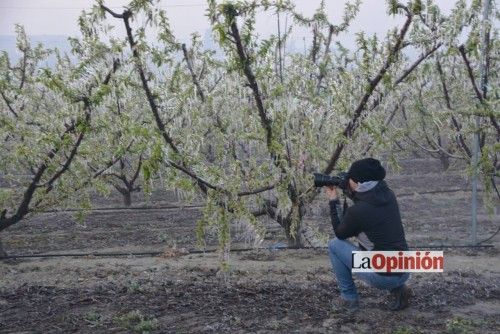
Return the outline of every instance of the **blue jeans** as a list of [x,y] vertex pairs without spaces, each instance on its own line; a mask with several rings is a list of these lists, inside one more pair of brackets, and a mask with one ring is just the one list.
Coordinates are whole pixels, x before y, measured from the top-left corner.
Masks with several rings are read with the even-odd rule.
[[[352,251],[360,249],[348,241],[337,239],[331,239],[328,245],[329,255],[336,278],[338,283],[342,298],[346,300],[358,300],[358,294],[353,280],[352,267]],[[368,273],[354,273],[354,276],[364,281],[370,285],[379,289],[390,290],[401,286],[406,282],[410,275],[409,273],[405,273],[399,276],[386,276],[373,272]]]

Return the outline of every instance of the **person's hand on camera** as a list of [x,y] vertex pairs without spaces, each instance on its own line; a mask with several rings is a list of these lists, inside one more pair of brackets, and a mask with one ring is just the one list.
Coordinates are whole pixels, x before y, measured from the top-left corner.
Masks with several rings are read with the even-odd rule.
[[337,188],[333,186],[326,186],[325,188],[325,192],[327,196],[330,201],[338,199]]

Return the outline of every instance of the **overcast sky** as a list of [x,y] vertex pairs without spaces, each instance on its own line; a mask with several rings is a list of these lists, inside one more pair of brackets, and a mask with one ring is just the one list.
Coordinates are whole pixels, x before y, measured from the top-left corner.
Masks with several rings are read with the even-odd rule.
[[[18,23],[23,25],[28,35],[64,35],[73,36],[78,35],[77,18],[83,9],[89,9],[95,1],[92,0],[0,0],[0,35],[14,35],[14,24]],[[183,41],[187,40],[192,32],[198,31],[202,37],[209,28],[209,24],[205,14],[207,7],[205,0],[161,0],[161,5],[168,13],[171,25],[176,37]],[[342,36],[341,41],[351,44],[354,33],[362,30],[370,34],[376,33],[382,35],[389,29],[397,25],[402,20],[389,17],[386,12],[387,8],[385,0],[365,0],[357,17],[346,35]],[[257,30],[261,35],[277,32],[276,15],[262,15],[258,15]],[[334,24],[339,22],[343,12],[344,0],[326,0],[327,11],[330,19]],[[319,4],[321,0],[295,0],[296,8],[305,15],[311,15]],[[106,0],[105,3],[118,11],[127,4],[128,0]],[[444,12],[448,13],[456,0],[436,0]],[[309,33],[305,31],[298,31],[293,39],[300,40]]]

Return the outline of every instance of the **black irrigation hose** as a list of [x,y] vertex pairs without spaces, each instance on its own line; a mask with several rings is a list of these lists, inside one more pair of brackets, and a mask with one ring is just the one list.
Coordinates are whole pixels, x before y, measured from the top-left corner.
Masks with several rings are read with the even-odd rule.
[[[112,207],[92,208],[91,210],[92,212],[99,211],[109,211],[132,210],[159,210],[182,209],[190,209],[203,208],[203,205],[171,205],[169,206],[156,206],[134,207]],[[75,212],[80,211],[80,209],[70,208],[68,209],[54,209],[41,211],[40,213],[48,213],[69,212]]]
[[[106,211],[133,210],[156,210],[185,209],[190,209],[203,208],[203,205],[169,205],[167,206],[155,206],[133,207],[112,207],[92,208],[92,212]],[[396,197],[405,197],[417,195],[421,195],[436,194],[445,193],[464,192],[469,191],[469,189],[461,188],[455,188],[457,189],[438,190],[432,191],[416,192],[412,192],[396,194]],[[75,212],[80,211],[80,209],[72,208],[66,209],[55,209],[40,211],[40,213],[47,213],[70,212]]]
[[[22,258],[45,258],[68,257],[111,257],[134,256],[155,257],[163,254],[166,252],[151,251],[149,252],[134,252],[124,253],[116,252],[94,253],[71,253],[49,254],[16,255],[0,257],[0,260]],[[324,249],[328,247],[295,247],[281,246],[275,248],[271,247],[263,248],[244,248],[231,250],[231,252],[237,253],[241,252],[265,250],[271,251],[284,250],[296,250],[311,249],[315,250]],[[494,248],[494,245],[424,245],[420,246],[416,246],[408,247],[411,249],[432,249],[455,248]],[[196,254],[213,253],[219,251],[218,249],[210,249],[208,250],[190,250],[185,253],[179,253],[179,256],[183,256],[187,255]]]
[[500,225],[495,232],[490,236],[489,237],[478,242],[478,245],[488,241],[494,238],[500,231]]
[[[418,192],[414,192],[395,194],[396,198],[403,197],[418,195],[436,194],[445,193],[464,192],[469,191],[469,189],[459,188],[455,188],[457,189],[438,190],[430,191]],[[482,190],[478,190],[479,193]]]

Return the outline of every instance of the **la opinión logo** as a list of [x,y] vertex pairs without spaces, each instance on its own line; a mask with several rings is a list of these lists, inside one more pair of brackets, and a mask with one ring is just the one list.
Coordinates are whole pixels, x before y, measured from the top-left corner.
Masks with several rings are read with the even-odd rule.
[[443,272],[444,260],[443,251],[352,251],[352,272],[357,273],[367,272],[394,273],[413,272],[425,272],[430,273]]

